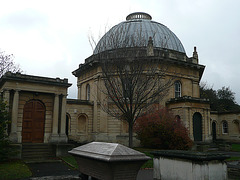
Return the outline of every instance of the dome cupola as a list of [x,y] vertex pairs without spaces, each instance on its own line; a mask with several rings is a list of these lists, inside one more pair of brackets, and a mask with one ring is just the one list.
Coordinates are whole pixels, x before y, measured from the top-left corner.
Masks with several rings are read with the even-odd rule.
[[143,12],[136,12],[130,14],[126,17],[126,21],[120,23],[111,28],[100,40],[96,46],[93,54],[97,54],[104,51],[111,50],[115,50],[120,48],[133,47],[147,47],[148,41],[151,36],[153,43],[153,47],[156,48],[167,49],[177,51],[181,53],[185,53],[184,47],[181,42],[178,38],[169,28],[162,24],[154,21],[152,21],[152,17],[148,14]]

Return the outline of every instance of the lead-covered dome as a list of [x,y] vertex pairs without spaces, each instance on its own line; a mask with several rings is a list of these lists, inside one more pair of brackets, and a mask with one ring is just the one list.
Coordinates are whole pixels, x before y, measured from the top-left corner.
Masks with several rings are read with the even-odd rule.
[[178,38],[169,28],[162,24],[151,20],[153,18],[149,14],[141,12],[138,12],[130,14],[126,17],[126,20],[118,24],[113,27],[101,38],[96,47],[93,54],[96,54],[107,50],[111,50],[128,47],[146,47],[148,43],[149,37],[152,37],[153,43],[154,48],[159,48],[168,49],[180,52],[185,53],[184,47],[181,42]]

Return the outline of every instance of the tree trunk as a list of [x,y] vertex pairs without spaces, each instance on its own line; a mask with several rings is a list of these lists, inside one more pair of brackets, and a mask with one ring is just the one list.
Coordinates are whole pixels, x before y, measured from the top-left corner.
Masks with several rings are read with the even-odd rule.
[[129,147],[132,148],[133,146],[133,123],[131,122],[129,122]]

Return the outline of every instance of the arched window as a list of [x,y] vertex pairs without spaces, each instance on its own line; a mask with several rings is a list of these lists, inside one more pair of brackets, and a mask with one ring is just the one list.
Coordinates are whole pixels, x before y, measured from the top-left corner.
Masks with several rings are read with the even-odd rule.
[[86,100],[90,100],[90,86],[91,85],[87,84],[86,89]]
[[176,81],[174,84],[175,90],[175,98],[181,97],[181,82],[180,81]]
[[223,121],[222,124],[222,132],[223,134],[227,134],[228,132],[228,125],[227,121]]
[[181,117],[178,115],[176,115],[175,118],[176,121],[179,122],[181,121]]

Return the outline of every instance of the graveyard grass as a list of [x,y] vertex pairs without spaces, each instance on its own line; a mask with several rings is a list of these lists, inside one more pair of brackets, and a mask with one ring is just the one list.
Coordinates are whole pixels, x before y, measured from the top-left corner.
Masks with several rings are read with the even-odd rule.
[[78,165],[74,157],[70,155],[71,156],[64,156],[60,157],[61,159],[73,169],[78,169]]
[[231,148],[233,152],[234,151],[240,152],[240,144],[232,144]]
[[[232,151],[236,152],[240,152],[240,144],[232,144],[231,148],[232,150]],[[227,161],[240,161],[240,157],[232,157],[226,160]]]
[[1,162],[0,165],[0,180],[10,180],[21,179],[25,178],[33,176],[32,175],[32,174],[28,167],[23,161],[17,160],[12,160],[14,161]]
[[[0,165],[0,180],[9,180],[22,179],[27,178],[32,176],[32,174],[28,167],[23,161],[19,160],[11,160],[13,161],[1,162]],[[141,167],[142,169],[153,168],[153,155],[150,154],[150,152],[156,150],[156,149],[137,148],[133,148],[136,150],[146,154],[147,156],[151,157],[151,160],[148,161]],[[74,169],[78,169],[78,166],[76,161],[73,156],[63,156],[65,157],[61,157],[61,159]],[[235,151],[240,152],[240,144],[232,144],[232,151]],[[229,161],[240,160],[240,157],[232,157],[228,159],[226,160]]]

